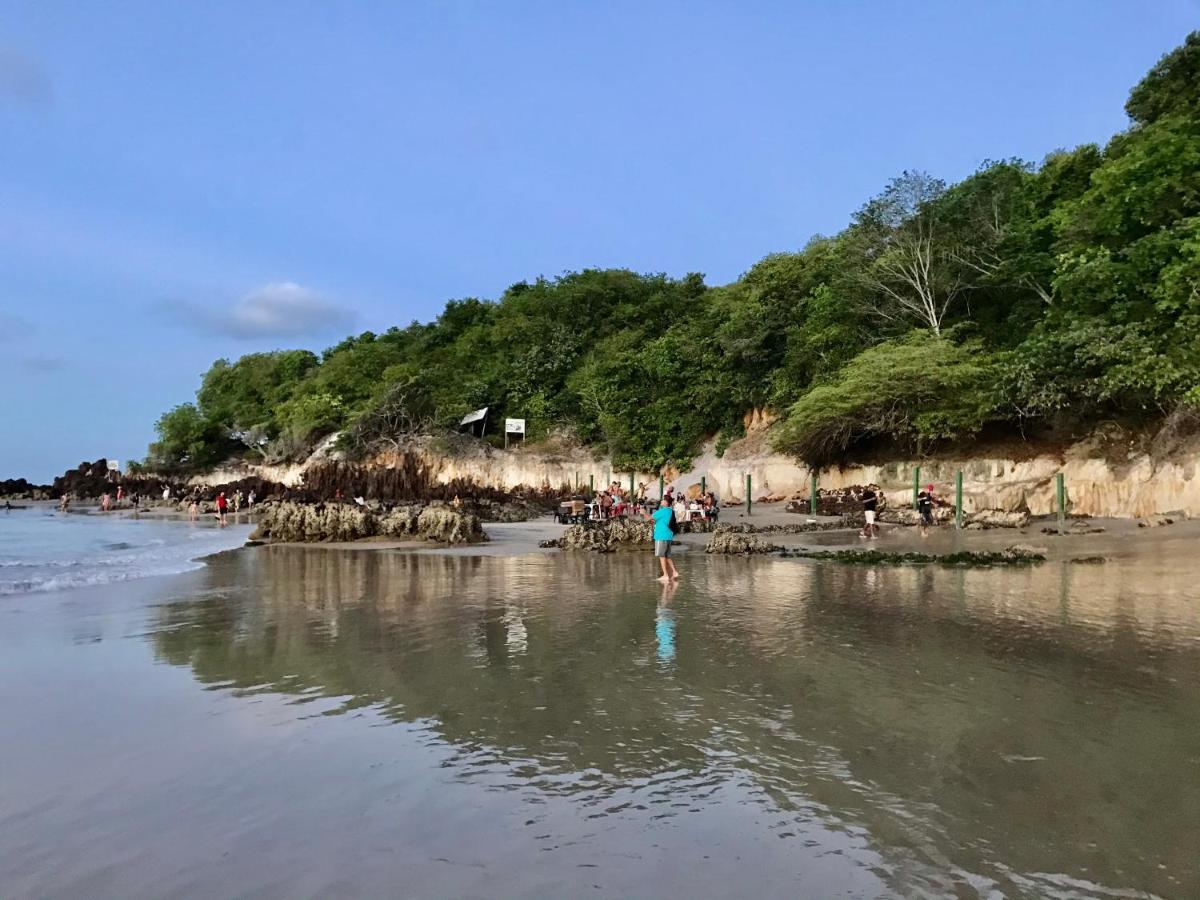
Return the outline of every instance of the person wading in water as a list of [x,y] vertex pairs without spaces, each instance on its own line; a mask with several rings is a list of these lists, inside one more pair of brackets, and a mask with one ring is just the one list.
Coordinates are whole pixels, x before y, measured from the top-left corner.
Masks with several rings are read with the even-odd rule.
[[934,524],[933,512],[934,506],[934,486],[930,483],[924,491],[919,492],[917,500],[918,511],[920,516],[920,521],[919,526],[922,537],[927,536],[928,532],[928,527]]
[[868,485],[861,495],[865,522],[861,536],[869,538],[877,538],[878,530],[876,523],[878,496],[873,485]]
[[655,557],[659,560],[662,573],[657,580],[663,583],[679,579],[679,574],[671,558],[672,541],[679,527],[669,500],[665,497],[660,500],[659,508],[652,514],[647,514],[646,518],[653,520],[654,524],[653,533]]

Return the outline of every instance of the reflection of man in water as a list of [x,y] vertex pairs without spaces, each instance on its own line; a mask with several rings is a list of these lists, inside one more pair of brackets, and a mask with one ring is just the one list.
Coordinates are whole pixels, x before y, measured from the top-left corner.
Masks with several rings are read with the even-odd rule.
[[676,625],[674,612],[670,607],[670,601],[677,588],[677,583],[664,583],[657,610],[655,626],[658,658],[661,663],[669,663],[674,660],[676,653]]

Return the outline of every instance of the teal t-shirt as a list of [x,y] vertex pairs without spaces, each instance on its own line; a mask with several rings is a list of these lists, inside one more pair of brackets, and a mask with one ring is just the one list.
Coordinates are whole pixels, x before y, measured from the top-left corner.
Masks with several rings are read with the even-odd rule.
[[672,509],[667,507],[657,509],[652,515],[654,522],[653,539],[657,541],[669,541],[673,540],[674,536],[669,524],[672,514]]

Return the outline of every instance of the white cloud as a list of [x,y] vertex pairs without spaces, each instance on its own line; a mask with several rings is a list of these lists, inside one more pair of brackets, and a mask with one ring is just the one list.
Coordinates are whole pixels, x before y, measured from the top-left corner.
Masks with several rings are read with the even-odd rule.
[[350,328],[356,318],[351,310],[335,303],[316,292],[293,282],[278,282],[265,285],[249,293],[227,310],[194,303],[172,303],[166,308],[180,321],[210,333],[238,339],[279,338],[314,336]]

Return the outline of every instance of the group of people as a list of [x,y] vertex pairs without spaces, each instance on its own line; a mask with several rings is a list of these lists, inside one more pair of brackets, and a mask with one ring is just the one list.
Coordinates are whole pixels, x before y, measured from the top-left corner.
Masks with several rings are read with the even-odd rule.
[[[115,494],[115,506],[118,507],[127,500],[132,508],[136,511],[140,508],[142,495],[136,490],[127,495],[122,485],[118,485]],[[106,491],[101,498],[100,509],[105,512],[110,511],[114,508],[114,502],[113,495]],[[65,505],[63,509],[65,512]]]
[[[636,490],[630,492],[614,481],[595,495],[591,501],[589,519],[602,520],[629,515],[648,515],[654,502],[647,499],[648,485],[643,482],[638,484]],[[675,514],[677,521],[716,520],[719,514],[719,506],[714,491],[703,492],[692,499],[672,486],[667,488],[659,502],[665,501]]]
[[[253,509],[257,499],[255,491],[251,489],[246,495],[239,489],[227,496],[225,491],[218,492],[215,502],[217,519],[223,528],[227,523],[226,517],[232,506],[232,512],[238,514],[244,502],[248,509]],[[200,487],[195,487],[190,497],[188,509],[190,522],[199,520],[202,497]]]
[[[877,538],[879,533],[877,518],[881,506],[885,501],[878,485],[872,483],[865,487],[859,498],[862,505],[864,516],[864,525],[859,534],[864,538]],[[922,537],[927,536],[929,526],[935,525],[934,512],[936,501],[933,484],[928,484],[925,489],[918,491],[916,504],[919,517],[919,527]]]

